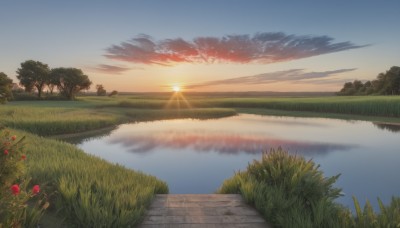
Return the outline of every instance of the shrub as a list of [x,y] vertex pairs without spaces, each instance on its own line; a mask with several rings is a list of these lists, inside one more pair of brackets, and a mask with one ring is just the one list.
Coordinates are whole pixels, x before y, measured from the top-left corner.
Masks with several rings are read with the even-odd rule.
[[[28,191],[26,190],[29,180],[24,180],[25,169],[24,164],[26,156],[22,151],[23,149],[23,138],[17,141],[17,136],[10,136],[10,132],[0,129],[1,133],[0,144],[0,213],[0,227],[32,227],[36,226],[45,209],[49,206],[44,194],[40,194],[42,196],[36,197],[40,193],[40,189],[39,185],[34,185],[32,189]],[[28,206],[28,202],[33,200],[36,201],[35,206]]]
[[340,175],[326,178],[323,174],[312,160],[306,160],[302,157],[294,155],[290,155],[285,151],[280,148],[264,154],[261,161],[255,161],[249,165],[246,171],[236,173],[233,177],[225,181],[219,191],[221,193],[240,193],[248,203],[254,205],[269,222],[278,227],[344,227],[350,220],[341,218],[345,217],[349,217],[350,212],[334,202],[334,199],[340,196],[341,189],[332,187]]

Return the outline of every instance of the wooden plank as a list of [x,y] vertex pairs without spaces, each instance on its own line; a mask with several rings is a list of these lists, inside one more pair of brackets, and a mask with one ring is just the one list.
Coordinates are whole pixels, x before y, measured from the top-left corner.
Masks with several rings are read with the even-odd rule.
[[246,204],[241,195],[231,194],[227,195],[219,194],[173,194],[169,195],[156,195],[142,223],[138,228],[149,228],[162,227],[167,228],[171,227],[178,228],[201,228],[205,227],[212,228],[250,228],[270,227],[255,209]]
[[246,223],[261,223],[265,222],[264,219],[257,215],[255,216],[249,216],[251,215],[244,216],[235,215],[231,216],[148,216],[144,219],[143,224],[212,224],[231,223],[235,224]]
[[186,208],[161,208],[163,207],[156,208],[152,208],[152,209],[148,211],[147,215],[160,215],[171,215],[179,216],[182,215],[259,215],[259,213],[253,208],[246,205],[242,205],[244,206],[236,207],[206,207],[192,208],[189,210]]
[[238,207],[243,205],[243,202],[231,201],[217,201],[213,202],[207,201],[187,202],[181,202],[175,201],[177,202],[172,202],[166,201],[168,202],[153,202],[150,207],[150,209],[159,207],[168,208],[181,207],[185,208],[198,207],[224,207],[222,206],[229,207]]
[[157,195],[154,199],[154,202],[165,202],[167,201],[172,202],[191,201],[189,202],[204,201],[236,201],[245,202],[243,199],[243,198],[236,196],[227,197],[209,196],[197,196],[193,197],[183,196],[163,197],[159,197]]
[[229,223],[223,224],[158,224],[154,225],[150,224],[142,224],[137,228],[265,228],[272,227],[267,224],[267,223],[262,223],[242,224]]
[[220,200],[229,199],[227,200],[234,199],[242,199],[242,197],[240,195],[236,194],[158,194],[157,196],[156,194],[156,199],[165,199],[172,200],[191,199],[191,200],[198,199],[206,200],[211,199]]

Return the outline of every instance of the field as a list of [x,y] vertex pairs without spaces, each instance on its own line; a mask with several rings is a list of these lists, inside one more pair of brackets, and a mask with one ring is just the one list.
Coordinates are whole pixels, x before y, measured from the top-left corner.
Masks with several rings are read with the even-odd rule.
[[93,226],[124,226],[137,224],[155,193],[168,193],[168,186],[154,177],[124,168],[86,154],[71,144],[38,136],[51,136],[67,134],[83,134],[91,131],[111,128],[122,123],[180,118],[194,118],[199,119],[218,118],[235,115],[239,113],[250,113],[266,115],[334,118],[400,123],[400,97],[293,97],[230,96],[226,94],[215,96],[194,94],[188,95],[142,94],[116,97],[105,97],[87,96],[79,97],[77,101],[25,101],[13,102],[0,106],[0,124],[5,126],[20,136],[27,136],[28,169],[35,182],[46,183],[48,191],[55,192],[52,202],[53,210],[59,210],[62,217],[66,218],[76,226],[86,225]]
[[240,113],[252,113],[256,114],[335,118],[345,119],[366,120],[381,122],[400,122],[400,97],[388,96],[336,97],[332,96],[320,97],[242,97],[223,95],[215,96],[193,95],[172,97],[164,94],[146,94],[142,95],[121,96],[116,98],[89,96],[80,97],[78,101],[59,101],[13,102],[3,106],[0,112],[0,123],[7,126],[25,130],[42,135],[49,135],[80,132],[107,127],[126,122],[174,118],[215,118],[233,115]]

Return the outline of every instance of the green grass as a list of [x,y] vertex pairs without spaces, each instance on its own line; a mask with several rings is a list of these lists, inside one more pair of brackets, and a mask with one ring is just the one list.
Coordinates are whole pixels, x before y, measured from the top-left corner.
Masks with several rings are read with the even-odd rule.
[[260,115],[277,116],[299,117],[304,118],[327,118],[332,119],[353,120],[357,120],[374,122],[383,123],[391,123],[396,124],[400,123],[400,118],[390,117],[371,116],[359,115],[342,114],[332,113],[319,113],[315,112],[297,111],[291,111],[277,110],[269,109],[247,108],[238,108],[235,110],[239,113]]
[[155,193],[168,193],[168,188],[166,184],[152,176],[146,175],[137,171],[133,171],[118,165],[114,165],[107,162],[94,156],[88,155],[81,150],[70,144],[55,140],[42,138],[22,131],[12,130],[12,133],[18,135],[18,137],[26,136],[27,173],[33,178],[31,183],[46,184],[48,192],[56,191],[52,203],[56,210],[60,210],[61,217],[67,217],[69,224],[81,227],[126,227],[135,225],[140,221],[145,210]]
[[10,105],[5,105],[0,108],[0,125],[23,130],[43,136],[79,133],[114,126],[123,123],[139,121],[168,119],[179,118],[193,118],[198,119],[219,118],[238,114],[234,109],[224,108],[181,109],[152,109],[122,108],[118,106],[101,107],[104,103],[115,104],[115,99],[99,99],[99,101],[94,98],[88,98],[87,100],[79,101],[42,101],[20,102],[10,102]]
[[[361,96],[357,97],[353,96],[349,97],[338,96],[324,97],[288,97],[282,98],[276,97],[270,98],[266,97],[262,98],[258,97],[250,98],[230,97],[232,98],[215,98],[193,97],[187,96],[187,100],[191,107],[198,108],[208,108],[212,107],[225,108],[236,108],[267,109],[287,111],[296,111],[322,113],[345,114],[366,116],[389,117],[395,118],[400,117],[400,96]],[[147,97],[143,98],[131,97],[120,97],[112,102],[104,102],[98,106],[105,107],[118,107],[133,108],[156,109],[164,109],[167,105],[168,97],[163,97],[158,96],[153,98]],[[189,108],[182,100],[178,106],[182,109]],[[178,108],[177,102],[172,102],[167,106],[173,108]],[[92,98],[83,98],[87,101],[93,102]]]
[[351,213],[344,211],[340,205],[333,203],[335,199],[340,196],[340,189],[332,187],[339,176],[326,178],[313,161],[308,161],[301,157],[291,155],[279,148],[268,153],[264,154],[261,161],[255,161],[249,165],[246,171],[236,173],[232,178],[225,180],[218,193],[227,194],[241,194],[248,203],[255,206],[258,211],[265,217],[268,222],[278,227],[344,227],[346,224],[340,219],[341,213]]
[[386,227],[400,227],[400,198],[393,197],[390,205],[386,206],[378,199],[380,207],[380,213],[375,213],[368,201],[362,210],[356,198],[353,197],[356,213],[354,216],[350,210],[334,202],[339,195],[341,190],[332,186],[340,176],[325,177],[319,167],[311,160],[306,160],[300,156],[291,155],[279,148],[263,155],[262,159],[249,164],[246,170],[237,173],[232,177],[224,181],[218,193],[227,194],[241,194],[248,203],[254,206],[264,217],[269,222],[276,227],[349,227],[353,228]]

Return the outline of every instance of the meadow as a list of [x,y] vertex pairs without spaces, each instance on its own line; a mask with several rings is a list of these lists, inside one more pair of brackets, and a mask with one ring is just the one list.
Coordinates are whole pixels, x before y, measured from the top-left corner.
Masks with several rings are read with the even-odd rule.
[[320,117],[368,120],[383,122],[399,123],[400,109],[400,97],[393,97],[279,97],[245,97],[222,95],[213,97],[209,95],[190,95],[152,94],[142,94],[113,97],[82,96],[76,101],[15,101],[0,107],[0,124],[9,128],[17,135],[27,136],[28,173],[36,183],[45,183],[49,192],[54,192],[52,199],[53,211],[59,211],[60,218],[65,218],[67,222],[77,226],[124,226],[138,224],[153,195],[159,193],[168,193],[168,186],[157,178],[113,164],[87,154],[70,144],[56,140],[42,137],[69,134],[77,134],[116,126],[123,123],[180,118],[192,118],[199,119],[218,118],[235,115],[239,113],[249,113],[269,115],[281,115],[307,117]]

